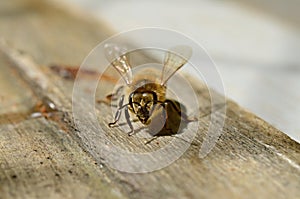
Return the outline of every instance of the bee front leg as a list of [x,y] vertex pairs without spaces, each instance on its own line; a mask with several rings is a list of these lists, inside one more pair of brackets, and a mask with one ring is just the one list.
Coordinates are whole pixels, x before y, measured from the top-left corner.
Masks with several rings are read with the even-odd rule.
[[125,116],[127,123],[129,126],[131,130],[130,131],[129,133],[128,131],[128,136],[130,136],[134,134],[134,130],[132,124],[130,120],[130,114],[129,116],[128,106],[126,106],[125,111]]
[[128,104],[123,105],[124,97],[124,95],[122,95],[119,101],[119,104],[117,112],[116,111],[114,122],[108,123],[109,127],[112,127],[114,125],[119,121],[121,114],[122,109],[125,108],[125,116],[127,123],[129,126],[131,130],[128,133],[129,136],[133,135],[134,131],[132,124],[130,120],[130,117],[128,109]]
[[119,101],[119,104],[118,109],[115,115],[114,122],[109,123],[108,126],[111,127],[116,124],[119,120],[121,115],[121,112],[124,107],[127,107],[127,104],[123,106],[124,96],[125,95],[122,95]]

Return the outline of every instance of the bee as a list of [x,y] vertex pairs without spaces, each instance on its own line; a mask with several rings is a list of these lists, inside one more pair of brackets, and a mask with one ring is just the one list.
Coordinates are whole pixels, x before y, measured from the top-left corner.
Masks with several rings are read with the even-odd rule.
[[[164,128],[171,131],[171,133],[177,133],[172,131],[172,129],[168,127],[170,119],[172,118],[174,113],[187,122],[191,121],[181,108],[180,103],[174,100],[167,99],[166,95],[167,91],[167,82],[180,68],[186,64],[192,53],[191,47],[185,46],[176,46],[168,50],[165,55],[164,63],[159,75],[157,75],[157,71],[149,69],[140,74],[134,75],[132,69],[128,53],[126,53],[126,49],[115,44],[105,44],[105,53],[107,60],[111,62],[111,64],[119,73],[125,82],[127,87],[122,86],[117,89],[115,93],[106,95],[107,103],[118,100],[117,110],[114,117],[114,121],[108,124],[109,127],[112,127],[118,123],[122,111],[124,110],[126,122],[130,128],[128,135],[132,135],[134,133],[134,129],[130,119],[130,113],[136,117],[142,124],[146,125],[150,124],[156,109],[164,108],[163,115],[165,120]],[[125,95],[128,99],[128,102],[124,104]],[[126,94],[120,95],[122,91],[126,90]]]

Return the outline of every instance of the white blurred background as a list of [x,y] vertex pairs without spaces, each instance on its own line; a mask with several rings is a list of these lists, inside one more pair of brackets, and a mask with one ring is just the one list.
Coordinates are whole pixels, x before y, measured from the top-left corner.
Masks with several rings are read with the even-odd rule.
[[234,1],[224,0],[188,0],[184,1],[176,0],[153,1],[139,0],[67,0],[68,2],[87,10],[91,14],[108,23],[116,33],[122,31],[149,26],[167,28],[178,31],[194,39],[204,47],[215,62],[222,76],[227,96],[287,134],[300,143],[300,41],[300,0],[288,0],[284,1],[276,0],[238,0]]

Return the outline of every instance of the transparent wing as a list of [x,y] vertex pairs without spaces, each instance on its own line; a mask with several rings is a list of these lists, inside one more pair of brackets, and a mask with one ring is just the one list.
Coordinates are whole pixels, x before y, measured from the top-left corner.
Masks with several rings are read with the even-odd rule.
[[164,62],[164,65],[161,76],[161,85],[165,85],[170,78],[185,64],[187,63],[187,62],[190,58],[192,54],[192,49],[188,46],[180,45],[182,46],[176,46],[170,49],[169,50],[166,54]]
[[127,50],[126,48],[113,43],[107,43],[109,44],[105,44],[104,49],[106,58],[120,74],[126,83],[128,85],[132,83],[132,74],[131,67],[129,61],[129,57],[127,53],[126,55]]

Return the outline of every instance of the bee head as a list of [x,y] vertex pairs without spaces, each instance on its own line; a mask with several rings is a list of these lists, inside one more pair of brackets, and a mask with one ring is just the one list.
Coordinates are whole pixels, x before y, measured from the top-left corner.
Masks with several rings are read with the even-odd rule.
[[140,121],[141,123],[146,124],[149,122],[149,118],[151,117],[151,112],[152,114],[153,107],[157,102],[157,98],[156,93],[155,93],[151,91],[146,91],[148,92],[133,92],[129,97],[129,103],[133,112],[134,112]]

